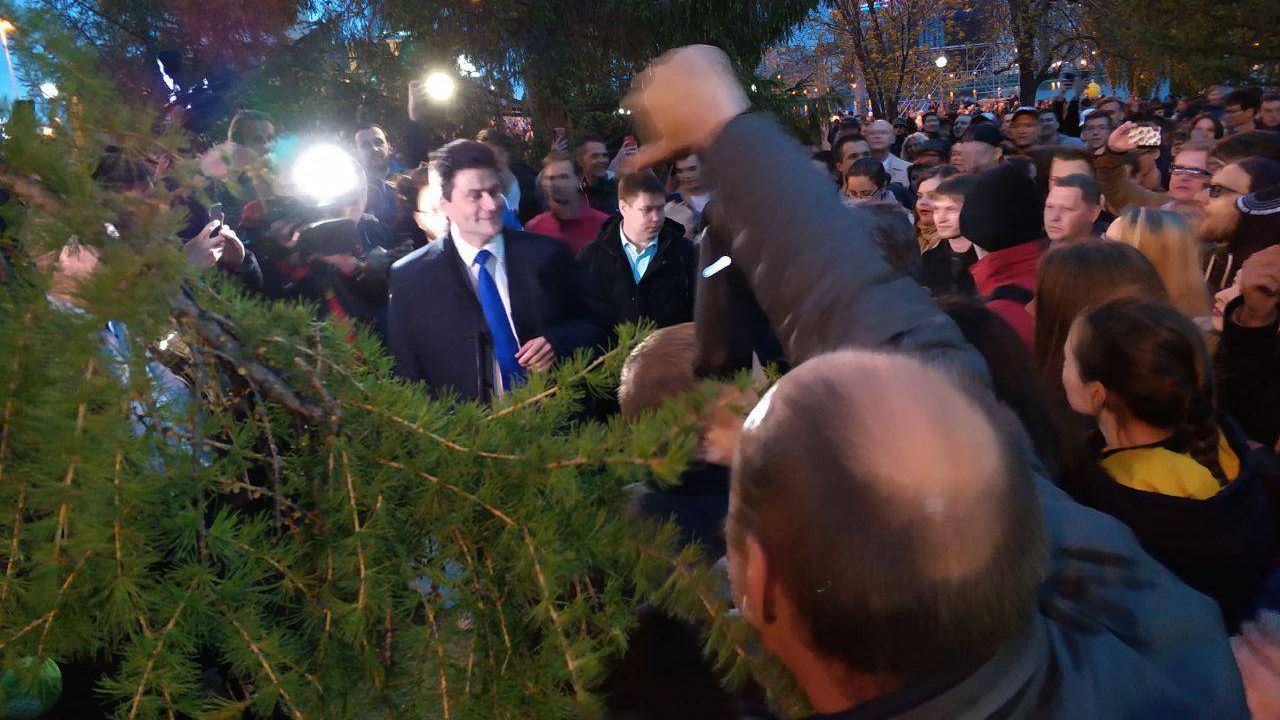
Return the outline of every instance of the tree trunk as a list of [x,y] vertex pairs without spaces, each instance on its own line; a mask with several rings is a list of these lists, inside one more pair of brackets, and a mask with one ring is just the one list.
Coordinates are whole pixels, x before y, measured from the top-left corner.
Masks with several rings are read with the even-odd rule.
[[1015,44],[1015,55],[1018,65],[1020,104],[1033,106],[1039,82],[1035,40],[1034,22],[1028,0],[1007,0],[1010,28]]

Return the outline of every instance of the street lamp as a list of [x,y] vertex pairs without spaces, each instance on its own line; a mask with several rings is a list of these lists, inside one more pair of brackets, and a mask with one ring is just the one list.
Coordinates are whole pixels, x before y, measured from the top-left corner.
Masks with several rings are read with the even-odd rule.
[[428,98],[433,102],[440,104],[448,103],[452,100],[456,92],[456,84],[451,75],[442,71],[433,71],[426,77],[423,88]]
[[941,54],[936,58],[935,63],[936,67],[940,68],[944,68],[948,62],[948,58],[943,54]]
[[48,81],[41,84],[39,87],[41,94],[47,99],[54,99],[59,95],[59,91],[56,85],[52,81]]

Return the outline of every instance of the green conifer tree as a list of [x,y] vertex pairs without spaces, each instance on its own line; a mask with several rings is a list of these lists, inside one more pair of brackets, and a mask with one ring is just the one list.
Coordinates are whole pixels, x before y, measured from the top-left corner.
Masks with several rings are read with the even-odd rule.
[[[202,182],[179,129],[161,127],[153,110],[123,98],[97,70],[94,53],[31,15],[9,10],[21,32],[10,40],[28,82],[54,80],[62,92],[37,113],[12,113],[0,143],[0,183],[9,193],[0,248],[0,662],[0,703],[48,696],[47,661],[98,660],[107,670],[96,686],[118,718],[560,718],[599,710],[593,689],[625,646],[637,604],[655,603],[706,628],[708,656],[732,685],[754,671],[772,689],[781,675],[749,648],[746,627],[733,619],[699,548],[678,547],[672,527],[644,527],[624,520],[625,485],[642,480],[673,481],[685,465],[697,439],[689,419],[710,395],[697,392],[635,422],[588,423],[574,419],[584,392],[611,392],[622,360],[642,332],[623,328],[617,348],[597,359],[576,357],[492,407],[428,399],[423,390],[392,377],[390,361],[375,339],[344,324],[315,321],[310,308],[249,298],[211,273],[200,277],[184,263],[174,232],[184,218],[172,208],[175,193],[198,192]],[[176,187],[113,193],[93,180],[93,171],[108,144],[124,157],[171,160]],[[98,269],[74,289],[74,305],[49,299],[50,277],[41,262],[74,240],[101,253]],[[185,392],[165,392],[158,363],[187,380]]]

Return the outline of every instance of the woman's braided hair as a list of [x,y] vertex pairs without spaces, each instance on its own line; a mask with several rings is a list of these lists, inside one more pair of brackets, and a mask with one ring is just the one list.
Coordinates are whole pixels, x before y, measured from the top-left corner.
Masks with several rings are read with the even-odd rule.
[[1123,406],[1119,411],[1158,428],[1174,431],[1174,443],[1185,447],[1192,458],[1208,469],[1220,483],[1228,481],[1219,461],[1219,429],[1216,422],[1213,378],[1208,352],[1198,329],[1183,315],[1163,302],[1126,298],[1111,301],[1083,314],[1076,322],[1074,351],[1082,380],[1101,382],[1110,398],[1116,398]]

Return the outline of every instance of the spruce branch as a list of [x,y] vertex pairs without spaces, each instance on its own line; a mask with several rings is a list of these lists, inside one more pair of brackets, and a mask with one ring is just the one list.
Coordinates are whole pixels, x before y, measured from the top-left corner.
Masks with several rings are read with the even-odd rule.
[[[20,332],[13,351],[13,356],[9,368],[10,377],[6,388],[4,409],[0,419],[0,485],[3,484],[9,447],[13,409],[16,401],[16,392],[18,384],[20,364],[27,346],[29,333],[36,312],[32,307],[24,315]],[[28,484],[24,478],[18,478],[18,497],[16,503],[10,548],[6,564],[4,581],[0,589],[0,603],[7,599],[10,586],[19,554],[22,523]]]
[[499,674],[505,674],[512,652],[512,644],[505,621],[505,612],[503,601],[505,594],[500,591],[496,590],[497,576],[491,560],[487,555],[485,559],[490,580],[495,586],[495,595],[494,599],[498,615],[501,633],[503,637],[506,653]]
[[156,660],[164,648],[168,635],[175,627],[192,593],[198,584],[194,579],[187,589],[177,607],[166,623],[161,629],[159,637],[155,639],[155,645],[144,667],[135,693],[132,700],[128,716],[131,719],[136,717],[145,693],[146,685]]
[[533,405],[553,396],[563,389],[586,379],[590,373],[601,366],[606,362],[617,358],[625,350],[630,350],[624,345],[619,345],[603,354],[569,377],[527,399],[496,411],[490,414],[487,419],[493,420]]
[[449,696],[446,670],[447,664],[444,650],[433,608],[424,595],[422,600],[428,619],[429,636],[437,653],[439,662],[438,667],[441,695],[443,716],[445,720],[450,718]]
[[260,389],[263,394],[309,422],[322,423],[326,418],[326,413],[310,401],[298,396],[288,384],[273,370],[251,358],[238,340],[225,330],[222,324],[210,316],[192,299],[184,291],[172,299],[171,306],[176,318],[192,331],[205,347],[232,364],[237,373]]
[[342,404],[385,417],[390,420],[419,434],[424,435],[450,449],[464,453],[472,453],[487,459],[516,460],[523,459],[519,456],[503,453],[497,453],[475,450],[432,432],[411,421],[396,415],[386,410],[364,402],[351,400],[344,400]]
[[41,642],[59,611],[62,602],[68,589],[79,574],[87,558],[92,554],[92,550],[86,550],[61,585],[59,590],[50,609],[39,617],[25,625],[7,639],[0,642],[0,651],[22,637],[27,633],[44,623],[45,629],[41,637]]
[[[56,561],[60,553],[62,542],[66,539],[69,510],[69,504],[65,499],[60,506],[58,514],[58,525],[54,540],[53,551],[53,556]],[[74,437],[78,442],[82,437],[87,409],[87,402],[81,402],[77,407]],[[78,462],[78,455],[73,455],[68,464],[68,468],[64,477],[63,485],[69,487],[73,484]],[[97,358],[91,356],[87,362],[82,382],[86,384],[91,380]]]
[[585,695],[585,688],[579,678],[578,669],[578,664],[570,648],[568,639],[560,616],[555,607],[553,596],[538,557],[538,553],[531,536],[527,528],[522,528],[523,537],[533,563],[533,567],[552,626],[556,633],[557,639],[566,662],[572,686],[576,695],[580,698]]
[[266,676],[280,696],[285,709],[294,720],[305,720],[288,691],[283,685],[278,675],[259,645],[235,618],[228,608],[219,604],[224,617],[243,639],[249,649],[259,662]]
[[361,535],[361,529],[358,505],[347,454],[344,449],[342,456],[343,469],[351,510],[353,530],[357,555],[359,578],[359,585],[356,606],[357,614],[363,614],[366,600],[366,579],[367,575],[366,562]]

